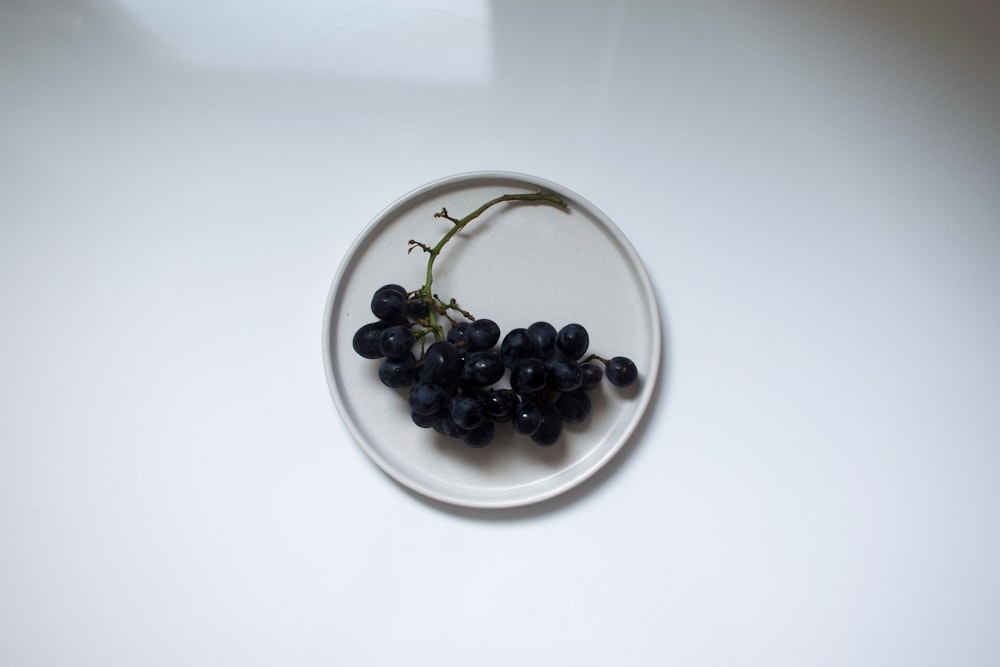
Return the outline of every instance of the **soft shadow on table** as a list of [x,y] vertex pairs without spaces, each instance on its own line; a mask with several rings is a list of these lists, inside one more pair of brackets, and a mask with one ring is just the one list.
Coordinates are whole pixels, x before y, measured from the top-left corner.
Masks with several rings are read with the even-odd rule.
[[566,492],[544,501],[524,506],[508,508],[473,508],[457,506],[431,499],[397,483],[397,486],[416,500],[438,511],[465,519],[496,522],[526,520],[557,512],[596,492],[627,463],[638,446],[647,438],[652,413],[656,406],[664,404],[662,400],[656,400],[660,393],[667,391],[672,349],[667,319],[656,295],[662,332],[662,343],[660,367],[649,408],[642,417],[632,435],[617,454],[592,476],[582,483]]

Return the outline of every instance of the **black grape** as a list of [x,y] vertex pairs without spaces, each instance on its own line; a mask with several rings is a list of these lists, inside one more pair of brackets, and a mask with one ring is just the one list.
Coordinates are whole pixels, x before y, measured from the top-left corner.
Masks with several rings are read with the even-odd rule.
[[460,322],[449,329],[446,338],[448,342],[457,345],[465,342],[466,338],[465,337],[466,331],[469,326],[467,322]]
[[436,412],[429,414],[422,414],[415,412],[411,412],[411,419],[416,425],[422,428],[432,428],[441,420],[441,412]]
[[556,342],[557,332],[553,325],[548,322],[542,321],[532,323],[528,330],[536,340],[536,356],[543,361],[551,359],[556,353]]
[[396,359],[392,358],[384,360],[380,366],[379,371],[379,378],[382,383],[391,388],[402,388],[412,386],[416,374],[415,361],[411,353],[409,358],[404,358]]
[[438,422],[433,426],[434,430],[444,435],[455,438],[462,439],[469,433],[469,429],[465,429],[459,426],[449,414],[443,413]]
[[490,444],[494,437],[494,426],[492,422],[486,421],[479,426],[472,430],[465,436],[464,440],[467,445],[474,448],[481,448]]
[[353,338],[352,345],[356,353],[365,358],[370,359],[378,359],[384,357],[379,348],[379,340],[382,333],[388,325],[385,322],[379,321],[366,324],[357,330]]
[[495,389],[489,391],[486,395],[484,401],[484,408],[488,417],[495,421],[507,421],[511,419],[515,408],[517,404],[517,397],[514,392],[507,390],[499,390]]
[[629,386],[635,382],[638,376],[637,366],[630,358],[618,356],[610,359],[606,367],[606,375],[609,381],[616,386],[621,387],[625,387]]
[[523,401],[516,406],[513,414],[512,421],[513,427],[515,431],[523,435],[531,435],[536,432],[541,425],[542,420],[542,416],[538,407],[534,402],[528,401]]
[[555,406],[559,414],[565,422],[575,424],[582,423],[590,416],[591,408],[591,401],[589,396],[582,390],[577,390],[560,394],[555,404]]
[[435,414],[441,411],[445,407],[447,400],[447,394],[444,388],[439,384],[417,383],[411,389],[409,395],[409,404],[412,412],[425,415]]
[[500,356],[494,352],[483,351],[472,353],[465,362],[462,368],[461,379],[463,383],[471,387],[486,387],[494,384],[504,376],[505,368]]
[[573,323],[565,326],[559,330],[556,340],[556,347],[559,352],[568,358],[575,360],[580,359],[589,347],[589,335],[586,329],[580,324]]
[[421,320],[426,319],[429,315],[430,310],[427,302],[418,296],[413,299],[406,302],[407,316],[412,320]]
[[604,375],[604,370],[597,364],[588,362],[581,366],[582,374],[581,390],[589,391],[597,387],[600,383]]
[[545,387],[547,374],[545,365],[540,359],[530,358],[519,361],[511,372],[510,380],[511,388],[515,391],[522,394],[531,394],[539,392]]
[[375,293],[372,299],[371,305],[371,309],[375,316],[384,321],[401,321],[406,318],[407,310],[406,297],[405,292],[402,294],[390,288],[384,288]]
[[563,424],[562,419],[554,406],[550,404],[540,406],[541,422],[538,428],[531,436],[532,441],[541,446],[552,446],[557,442],[562,432]]
[[534,338],[525,328],[517,328],[512,330],[505,336],[501,345],[501,353],[504,363],[507,368],[513,368],[520,361],[524,359],[535,357],[536,353],[536,343]]
[[487,350],[494,347],[497,343],[500,337],[500,328],[493,320],[487,319],[477,319],[469,324],[465,331],[465,339],[467,343],[468,349],[472,352]]
[[379,341],[379,348],[382,355],[391,359],[398,359],[405,358],[411,354],[411,349],[413,345],[413,337],[409,327],[402,325],[394,325],[385,329],[381,334]]
[[382,291],[387,290],[396,292],[405,297],[407,296],[407,292],[401,285],[397,284],[386,284],[381,287],[374,292],[377,293]]
[[546,363],[547,385],[553,389],[560,392],[566,392],[578,389],[582,383],[582,370],[580,366],[576,361],[563,357],[557,357]]
[[462,363],[458,352],[454,345],[445,341],[438,341],[429,346],[426,351],[422,366],[419,372],[419,377],[422,382],[428,382],[448,386],[457,381],[462,369]]
[[482,404],[472,395],[459,393],[455,395],[450,402],[449,411],[456,424],[462,428],[470,431],[483,423],[485,419],[485,410]]

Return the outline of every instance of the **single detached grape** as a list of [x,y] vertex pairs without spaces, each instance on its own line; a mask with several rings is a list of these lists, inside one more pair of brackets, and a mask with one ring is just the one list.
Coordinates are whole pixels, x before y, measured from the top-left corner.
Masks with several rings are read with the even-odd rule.
[[528,330],[536,340],[536,356],[544,362],[555,356],[556,352],[556,344],[557,332],[554,326],[548,322],[542,321],[532,323]]
[[477,319],[469,324],[465,331],[465,338],[469,352],[474,352],[491,349],[496,345],[500,337],[500,328],[493,320],[487,319]]
[[610,359],[607,364],[605,373],[609,381],[614,385],[620,387],[625,387],[629,386],[635,382],[638,376],[638,371],[634,362],[630,358],[618,356]]
[[565,326],[559,330],[556,340],[556,347],[559,353],[570,359],[576,360],[581,358],[589,347],[589,335],[586,329],[580,324],[573,323]]

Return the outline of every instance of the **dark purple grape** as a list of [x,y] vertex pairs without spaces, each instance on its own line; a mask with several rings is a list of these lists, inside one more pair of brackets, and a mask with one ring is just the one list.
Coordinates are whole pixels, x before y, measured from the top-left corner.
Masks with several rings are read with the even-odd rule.
[[542,417],[539,407],[533,401],[522,401],[515,408],[512,418],[512,424],[515,431],[523,435],[530,435],[536,432],[541,425]]
[[532,324],[528,330],[536,340],[536,354],[539,359],[546,361],[555,356],[556,352],[556,344],[557,332],[553,325],[548,322],[540,321]]
[[563,357],[557,357],[546,363],[546,373],[548,386],[557,391],[562,392],[572,391],[578,389],[582,383],[582,370],[580,366],[576,361]]
[[562,432],[562,419],[554,406],[550,404],[540,406],[541,422],[538,428],[531,436],[532,441],[539,446],[552,446],[557,442]]
[[492,349],[497,343],[500,337],[500,328],[494,321],[487,319],[479,319],[470,323],[465,331],[465,338],[469,350],[473,352]]
[[505,372],[505,368],[499,355],[491,350],[472,353],[465,362],[462,369],[461,381],[471,387],[486,387],[492,385],[502,378]]
[[580,324],[573,323],[565,326],[559,330],[556,340],[556,347],[559,353],[570,359],[576,360],[581,358],[584,354],[589,346],[589,335],[586,329]]
[[398,284],[386,284],[377,289],[374,293],[377,293],[384,290],[388,290],[397,292],[405,297],[408,294],[405,288]]
[[618,356],[610,359],[606,367],[605,373],[609,381],[616,386],[621,387],[625,387],[629,386],[635,382],[638,376],[637,366],[630,358]]
[[484,399],[484,408],[488,417],[495,421],[507,421],[511,419],[514,410],[517,404],[517,397],[512,391],[500,389],[489,390]]
[[391,388],[402,388],[412,386],[416,375],[415,361],[411,353],[408,358],[394,359],[385,359],[380,366],[378,375],[381,382]]
[[598,365],[594,363],[586,363],[581,366],[582,374],[582,382],[580,388],[585,391],[589,391],[597,387],[600,383],[604,375],[604,370]]
[[458,351],[453,344],[444,341],[439,341],[430,345],[427,349],[418,376],[421,382],[425,382],[449,386],[458,380],[462,369],[462,364]]
[[556,409],[563,420],[567,423],[577,424],[583,422],[589,417],[591,410],[591,399],[582,389],[577,390],[560,394],[555,404]]
[[430,414],[422,414],[411,411],[411,419],[416,425],[422,428],[433,428],[441,419],[441,412],[434,412]]
[[425,320],[429,315],[430,310],[427,303],[420,295],[406,302],[407,316],[412,320]]
[[485,419],[485,411],[483,405],[474,396],[467,394],[456,394],[450,402],[449,411],[452,418],[458,426],[466,430],[471,430],[477,427],[483,423]]
[[447,402],[447,394],[445,388],[438,384],[418,383],[411,388],[409,395],[409,405],[413,413],[427,415],[439,413],[445,406]]
[[541,360],[534,358],[520,360],[511,372],[510,379],[511,388],[516,392],[523,394],[532,394],[542,390],[545,386],[547,374],[545,365]]
[[534,337],[525,328],[517,328],[512,330],[505,336],[501,345],[501,353],[504,363],[507,368],[513,368],[519,361],[536,356],[536,345]]
[[353,338],[352,344],[354,351],[364,358],[369,359],[377,359],[384,357],[379,348],[379,340],[383,331],[387,328],[388,324],[381,321],[366,324],[357,330]]
[[373,297],[371,303],[371,309],[375,316],[384,321],[396,322],[404,320],[407,313],[406,297],[405,292],[402,294],[390,288],[388,289],[384,288],[376,292]]
[[391,359],[400,359],[405,358],[410,355],[414,340],[409,327],[402,325],[393,325],[385,329],[381,334],[379,341],[379,348],[382,355]]
[[459,439],[463,439],[470,431],[459,426],[449,414],[443,413],[437,423],[433,427],[435,431],[447,436]]
[[467,322],[459,322],[450,328],[447,334],[447,342],[457,345],[460,343],[464,343],[466,339],[465,336],[469,323]]
[[481,448],[490,444],[494,437],[494,427],[493,423],[489,421],[485,421],[484,423],[472,430],[465,436],[464,440],[467,445],[474,448]]

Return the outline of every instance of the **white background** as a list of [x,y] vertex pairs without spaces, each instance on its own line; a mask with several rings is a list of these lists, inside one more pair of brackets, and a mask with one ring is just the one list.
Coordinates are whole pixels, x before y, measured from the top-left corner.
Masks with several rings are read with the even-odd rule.
[[[0,15],[0,663],[14,667],[41,665],[996,665],[1000,660],[1000,114],[1000,13],[971,2],[450,2],[202,2],[5,0]],[[321,313],[335,270],[359,231],[389,202],[432,179],[481,168],[520,171],[562,183],[602,208],[635,244],[655,284],[667,339],[662,383],[646,427],[597,478],[547,504],[508,511],[462,511],[424,500],[387,479],[354,444],[336,413],[325,382],[320,346]]]

